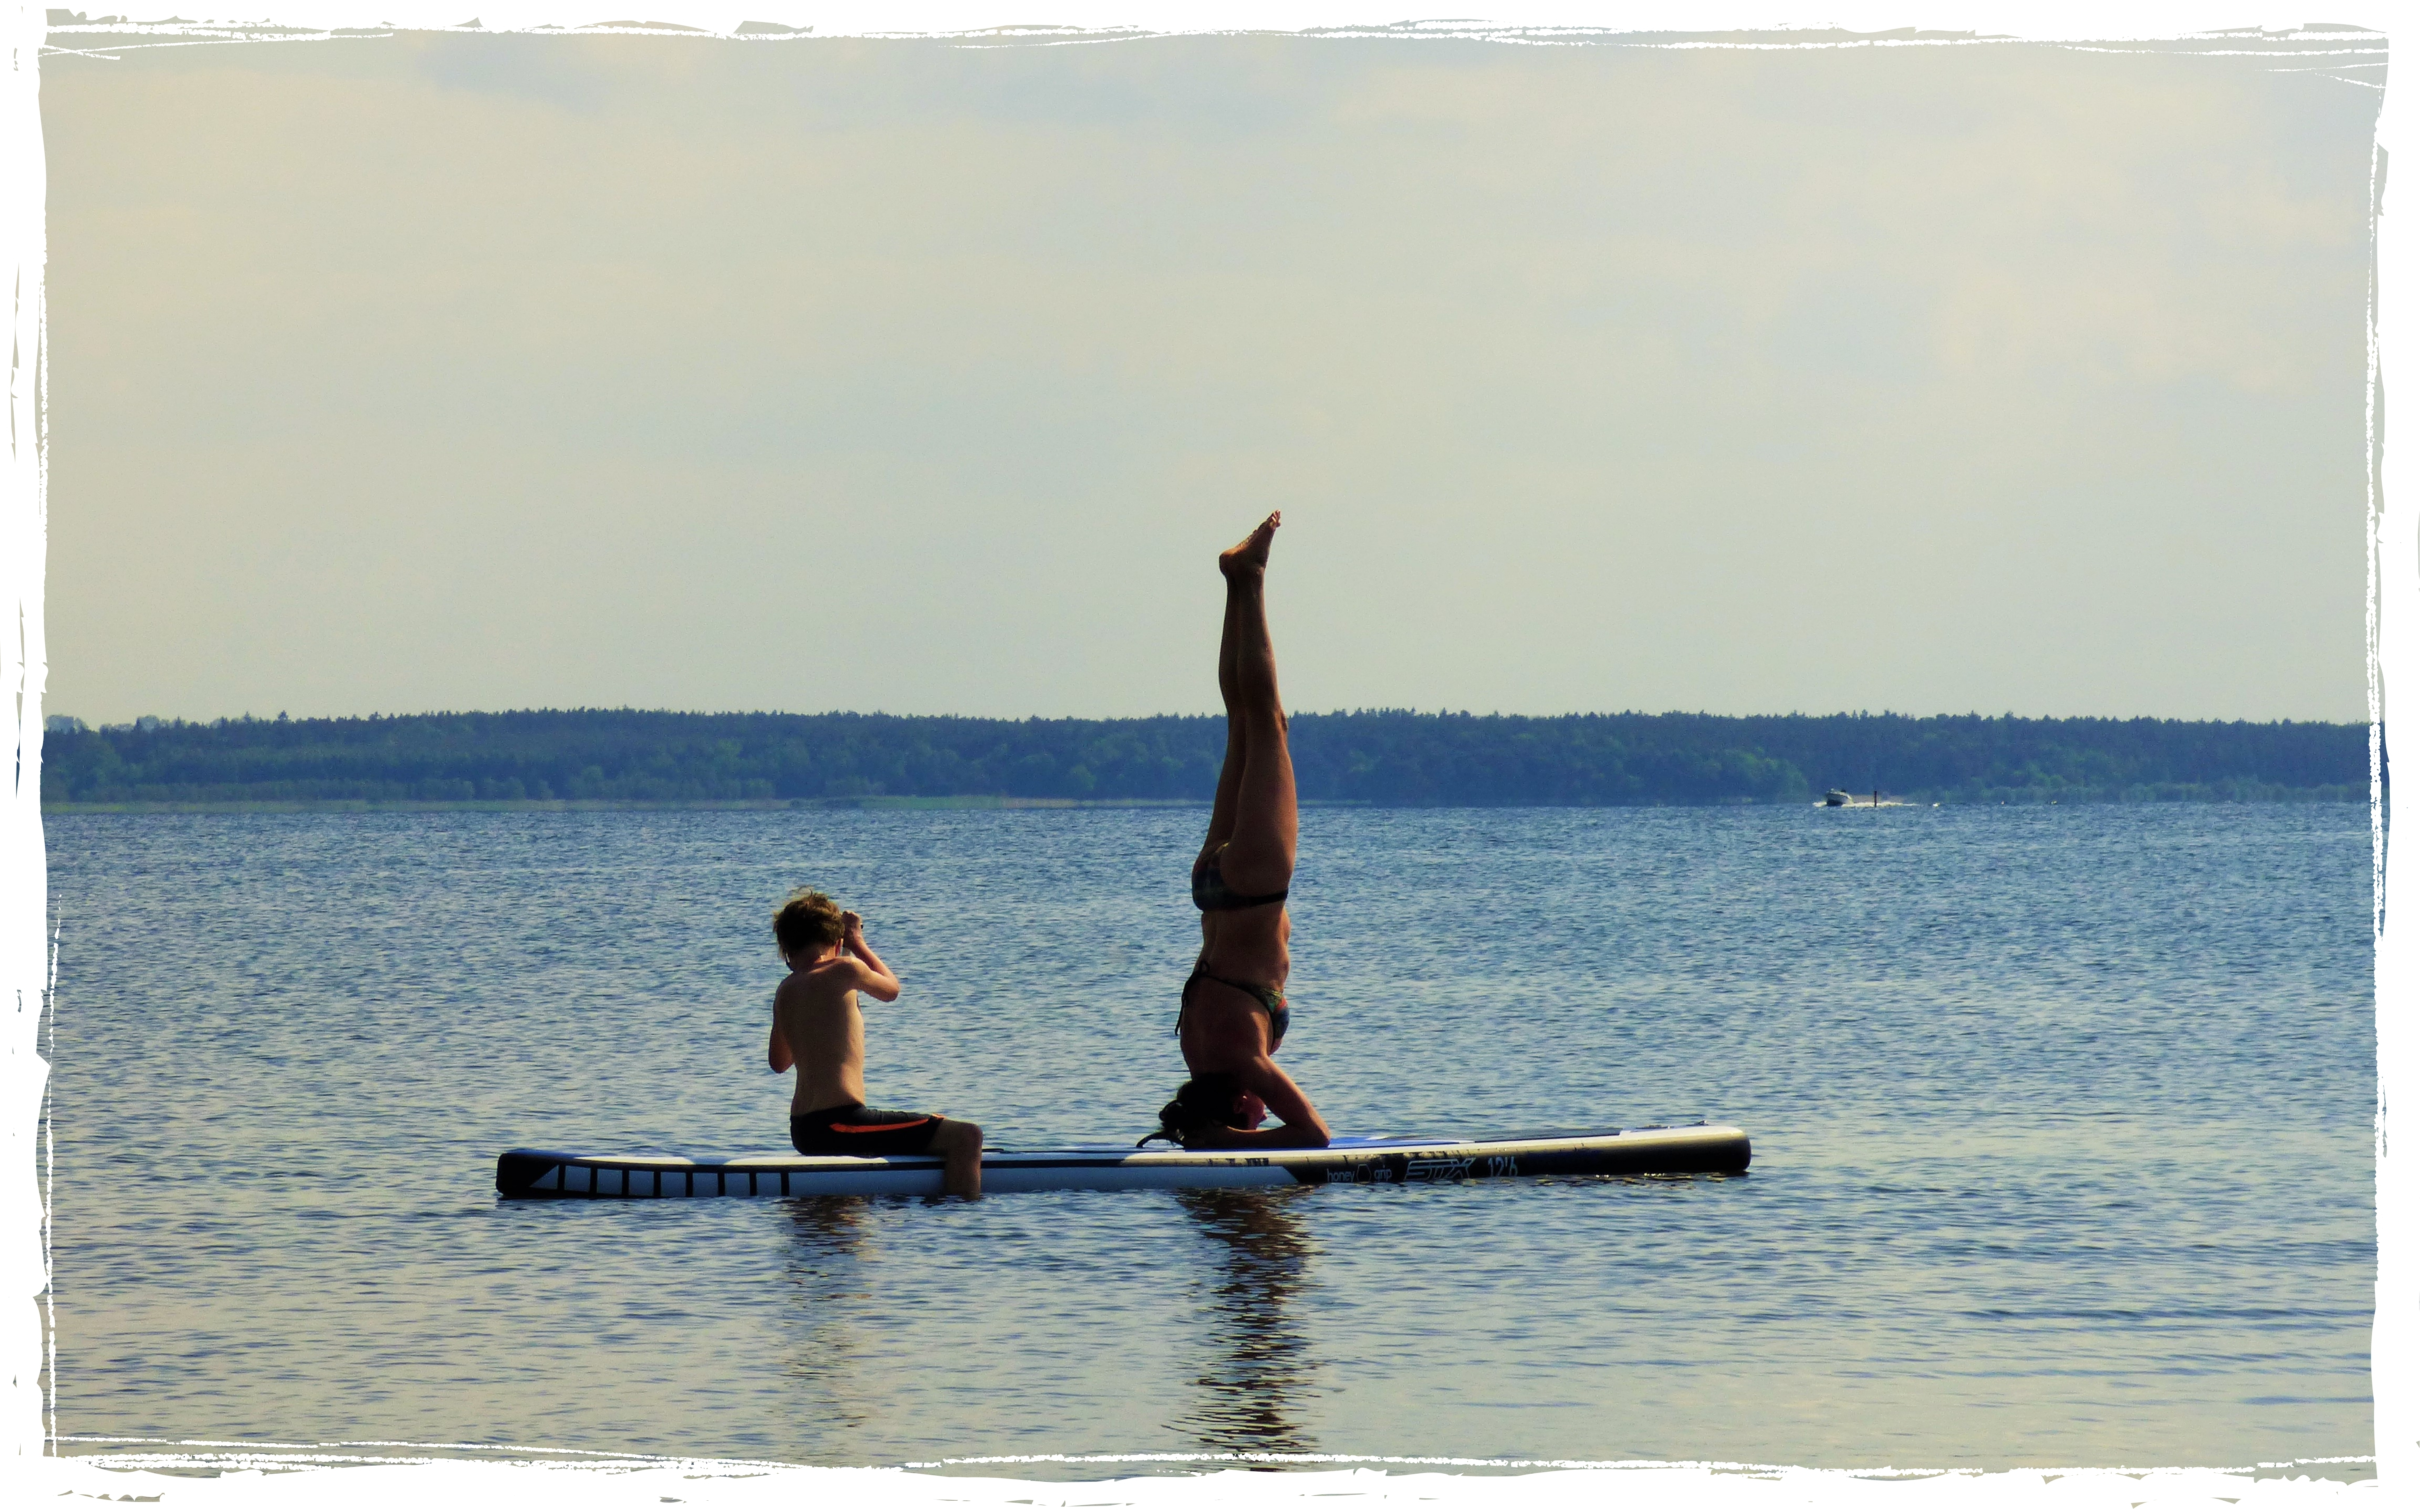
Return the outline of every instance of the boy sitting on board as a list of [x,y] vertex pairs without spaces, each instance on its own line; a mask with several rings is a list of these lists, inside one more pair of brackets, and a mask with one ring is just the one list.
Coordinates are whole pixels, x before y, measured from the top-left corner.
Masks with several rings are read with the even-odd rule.
[[819,892],[800,888],[772,917],[779,949],[791,973],[776,989],[767,1062],[776,1073],[799,1068],[790,1120],[794,1146],[801,1154],[868,1156],[935,1154],[944,1158],[944,1188],[951,1196],[980,1197],[982,1132],[978,1126],[928,1114],[871,1109],[863,1102],[864,1026],[856,996],[861,990],[886,1003],[898,999],[901,984],[865,942],[861,918]]

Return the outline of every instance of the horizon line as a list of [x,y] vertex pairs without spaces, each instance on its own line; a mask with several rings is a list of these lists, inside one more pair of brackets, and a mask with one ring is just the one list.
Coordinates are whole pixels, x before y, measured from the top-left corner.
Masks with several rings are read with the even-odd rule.
[[[700,718],[852,718],[1019,723],[1139,723],[1171,719],[1221,719],[1224,711],[1187,712],[1171,711],[1142,715],[1031,715],[895,714],[883,710],[692,709],[584,704],[492,709],[437,709],[396,713],[276,715],[240,714],[202,717],[143,715],[118,721],[92,722],[63,712],[44,711],[44,730],[54,720],[68,720],[85,732],[139,731],[147,719],[158,727],[211,727],[247,723],[358,722],[457,717],[504,717],[528,715],[651,715]],[[1794,709],[1786,713],[1719,714],[1702,710],[1574,710],[1547,715],[1395,705],[1371,705],[1318,711],[1292,710],[1288,717],[1316,719],[1380,716],[1481,720],[1553,720],[1601,718],[1814,719],[1849,718],[1892,719],[1915,722],[1940,719],[2052,722],[2092,720],[2115,723],[2293,725],[2369,728],[2375,720],[2208,716],[1982,713],[1978,710],[1916,715],[1890,709],[1838,710],[1819,715]]]

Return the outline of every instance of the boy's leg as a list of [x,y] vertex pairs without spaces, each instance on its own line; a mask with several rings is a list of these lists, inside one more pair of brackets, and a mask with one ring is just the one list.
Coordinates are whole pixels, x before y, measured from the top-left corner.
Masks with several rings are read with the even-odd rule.
[[981,1158],[983,1133],[978,1125],[943,1118],[935,1130],[926,1150],[944,1159],[944,1191],[951,1196],[970,1198],[981,1197]]

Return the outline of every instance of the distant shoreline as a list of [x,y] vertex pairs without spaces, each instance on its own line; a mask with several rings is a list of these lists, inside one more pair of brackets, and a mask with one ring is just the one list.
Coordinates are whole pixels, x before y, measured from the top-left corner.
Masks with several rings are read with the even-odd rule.
[[[1207,809],[1207,799],[1076,799],[976,795],[735,800],[366,800],[78,803],[45,803],[43,816],[114,815],[498,812],[502,813],[726,811],[975,811],[1095,810]],[[1885,799],[1880,809],[1913,810],[2024,807],[2270,806],[2298,804],[2366,804],[2369,795],[2331,787],[2266,796],[2104,797],[2080,796],[1932,802]],[[1827,807],[1821,804],[1717,802],[1602,804],[1545,803],[1423,804],[1422,809],[1505,809],[1639,810]],[[1354,799],[1304,799],[1301,808],[1402,808]],[[1841,808],[1872,812],[1876,805],[1855,802]]]
[[[244,800],[191,802],[44,803],[43,814],[129,813],[421,812],[599,812],[692,810],[760,811],[874,810],[892,810],[1207,808],[1208,799],[1079,799],[996,795],[881,796],[823,798],[621,800],[609,799],[436,800],[328,799],[324,800]],[[1303,806],[1364,806],[1352,803],[1328,804],[1312,801]]]
[[[42,735],[40,782],[44,812],[539,811],[670,810],[1142,808],[1208,804],[1218,781],[1227,725],[1216,716],[1022,720],[848,714],[709,714],[585,709],[295,719],[144,720],[95,729],[54,715]],[[1624,714],[1488,716],[1395,709],[1294,715],[1290,744],[1300,802],[1393,808],[1616,808],[1784,804],[1882,791],[1916,804],[2359,801],[2370,796],[2371,730],[2362,724],[1960,716]]]

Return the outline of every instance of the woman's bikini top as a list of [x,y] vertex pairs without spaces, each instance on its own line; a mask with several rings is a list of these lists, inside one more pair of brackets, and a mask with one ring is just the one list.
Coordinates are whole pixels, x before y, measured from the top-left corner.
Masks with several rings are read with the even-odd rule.
[[1219,865],[1219,857],[1227,847],[1221,844],[1218,850],[1197,861],[1191,875],[1191,895],[1197,908],[1204,912],[1229,911],[1283,902],[1289,895],[1289,887],[1264,895],[1243,896],[1232,892],[1225,882]]

